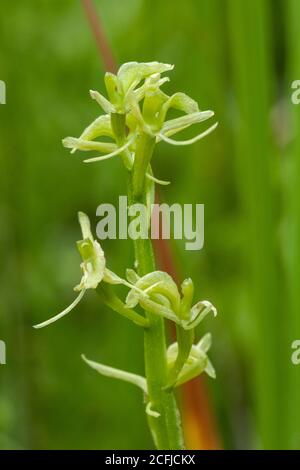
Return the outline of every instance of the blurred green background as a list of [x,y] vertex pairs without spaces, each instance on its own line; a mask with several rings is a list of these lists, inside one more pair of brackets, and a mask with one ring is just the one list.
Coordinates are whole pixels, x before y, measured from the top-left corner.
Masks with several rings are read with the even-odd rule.
[[[291,364],[291,342],[300,338],[300,109],[291,103],[291,82],[300,78],[300,40],[298,36],[299,0],[95,0],[96,7],[117,62],[156,60],[176,64],[166,92],[184,91],[197,100],[202,109],[213,109],[220,124],[213,134],[191,147],[175,148],[162,143],[158,146],[153,164],[157,177],[173,181],[171,186],[159,190],[165,202],[205,203],[205,247],[199,252],[184,251],[184,242],[178,241],[172,247],[180,278],[191,276],[195,281],[197,297],[210,299],[218,308],[220,316],[215,321],[207,320],[203,328],[212,332],[214,341],[211,356],[217,371],[217,380],[206,382],[220,443],[225,448],[300,448],[300,368]],[[1,193],[0,212],[1,229],[0,338],[7,343],[7,365],[0,366],[0,448],[57,449],[95,448],[132,449],[149,448],[151,444],[140,394],[134,387],[98,376],[85,366],[79,357],[82,352],[99,361],[139,373],[143,371],[142,336],[138,328],[99,305],[97,295],[91,292],[71,315],[41,331],[33,330],[32,325],[58,312],[73,300],[72,288],[80,278],[79,261],[75,241],[81,237],[75,213],[83,209],[96,223],[95,210],[101,202],[116,202],[119,194],[125,194],[125,173],[119,158],[101,164],[83,165],[80,154],[71,157],[61,144],[61,138],[77,134],[100,113],[97,104],[89,98],[88,89],[97,89],[104,93],[102,64],[81,3],[70,0],[47,0],[14,2],[2,0],[0,7],[0,78],[7,84],[7,105],[0,105],[0,175]],[[125,268],[132,265],[132,249],[128,241],[105,241],[104,246],[110,267],[123,276]],[[201,412],[197,418],[201,427]]]

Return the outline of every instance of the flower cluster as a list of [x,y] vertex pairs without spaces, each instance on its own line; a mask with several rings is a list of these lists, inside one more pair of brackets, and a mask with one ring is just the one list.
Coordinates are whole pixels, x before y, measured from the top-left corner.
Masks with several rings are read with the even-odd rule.
[[[180,92],[169,96],[161,90],[161,86],[168,81],[168,77],[161,78],[161,74],[173,69],[172,65],[155,62],[145,63],[130,62],[121,66],[117,74],[105,73],[105,84],[109,100],[97,91],[90,90],[90,95],[100,106],[106,114],[98,116],[82,133],[78,138],[68,137],[63,140],[63,145],[71,150],[71,154],[77,150],[98,152],[100,155],[84,160],[86,163],[102,161],[121,154],[126,168],[131,170],[133,165],[137,142],[137,136],[141,131],[155,138],[156,142],[164,141],[174,145],[189,145],[203,138],[215,129],[218,123],[214,124],[203,132],[188,140],[178,141],[170,138],[192,125],[207,120],[214,115],[213,111],[200,111],[197,102],[185,94]],[[172,108],[184,113],[184,115],[173,119],[167,119],[168,112]],[[153,177],[149,170],[147,177],[158,183],[165,183]]]

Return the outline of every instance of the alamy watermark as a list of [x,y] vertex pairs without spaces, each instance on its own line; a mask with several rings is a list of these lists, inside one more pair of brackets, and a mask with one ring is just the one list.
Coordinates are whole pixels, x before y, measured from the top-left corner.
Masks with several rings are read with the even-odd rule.
[[300,363],[300,340],[294,340],[291,345],[291,347],[293,351],[291,355],[291,360],[294,365],[299,365]]
[[4,81],[2,80],[0,80],[0,104],[6,104],[6,85]]
[[102,218],[97,224],[96,231],[98,239],[125,239],[130,238],[134,240],[151,238],[152,239],[169,239],[171,238],[185,240],[185,250],[202,250],[204,243],[204,204],[185,204],[181,205],[177,203],[170,205],[164,203],[158,204],[152,204],[148,206],[138,203],[128,206],[128,200],[126,196],[119,196],[119,205],[117,209],[113,204],[103,204],[99,205],[96,211],[96,215]]
[[4,341],[2,340],[0,340],[0,365],[5,365],[6,363],[6,345]]

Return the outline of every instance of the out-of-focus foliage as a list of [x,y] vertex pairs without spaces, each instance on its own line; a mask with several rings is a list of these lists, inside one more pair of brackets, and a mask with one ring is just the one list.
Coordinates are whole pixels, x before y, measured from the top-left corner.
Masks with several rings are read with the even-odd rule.
[[[296,19],[300,13],[298,0],[108,0],[94,0],[118,62],[155,60],[175,64],[171,84],[165,85],[168,94],[183,89],[198,101],[202,109],[213,109],[221,126],[211,135],[191,148],[176,148],[160,143],[154,159],[154,173],[160,178],[173,181],[171,186],[160,189],[161,199],[171,203],[205,203],[205,248],[199,252],[184,251],[184,242],[178,241],[173,246],[180,277],[193,276],[198,296],[212,300],[220,312],[218,320],[205,327],[213,332],[212,358],[217,370],[217,381],[209,385],[220,434],[225,447],[300,448],[299,391],[300,369],[290,363],[291,341],[300,337],[299,314],[299,163],[299,116],[292,127],[291,117],[299,111],[290,102],[290,82],[299,78],[299,45]],[[0,79],[7,83],[7,105],[0,106],[1,198],[0,204],[2,257],[0,335],[7,343],[7,366],[0,366],[0,448],[145,448],[151,445],[139,392],[129,385],[107,380],[91,372],[80,360],[81,352],[117,367],[142,374],[143,360],[142,338],[139,329],[100,306],[96,295],[89,295],[70,316],[42,331],[33,331],[32,326],[60,310],[72,300],[71,288],[79,278],[78,257],[73,241],[80,238],[76,215],[78,209],[88,213],[94,222],[96,206],[103,202],[117,202],[119,194],[125,194],[125,172],[118,158],[100,164],[84,165],[80,154],[72,156],[61,146],[61,139],[68,135],[79,135],[82,128],[99,114],[99,106],[89,98],[88,89],[97,89],[103,94],[103,69],[80,2],[51,0],[16,2],[2,1],[0,7]],[[121,274],[133,262],[130,241],[105,241],[105,251],[111,267]]]

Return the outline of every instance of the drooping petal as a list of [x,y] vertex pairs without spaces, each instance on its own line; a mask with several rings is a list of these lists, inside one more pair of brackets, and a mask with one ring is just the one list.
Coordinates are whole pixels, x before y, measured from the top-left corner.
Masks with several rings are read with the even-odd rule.
[[146,394],[148,393],[146,379],[139,375],[131,373],[118,369],[99,363],[90,360],[85,357],[85,355],[81,356],[85,363],[102,375],[120,380],[131,383],[139,388]]
[[85,163],[89,163],[93,162],[102,161],[106,159],[108,159],[118,155],[125,151],[133,142],[135,138],[135,136],[132,136],[130,140],[126,142],[123,146],[119,147],[117,147],[114,151],[107,155],[103,156],[96,157],[84,160]]
[[34,326],[35,329],[39,329],[49,325],[50,324],[55,322],[66,315],[73,310],[80,301],[84,295],[85,293],[85,289],[83,289],[76,298],[68,307],[58,314],[51,318],[39,324],[35,325]]
[[152,409],[152,403],[150,402],[148,402],[146,406],[146,409],[145,410],[147,415],[151,416],[152,417],[157,418],[161,416],[160,413]]
[[193,138],[187,140],[181,141],[179,141],[172,139],[161,133],[157,134],[161,139],[162,140],[172,145],[181,146],[190,145],[202,139],[206,136],[208,135],[215,130],[218,125],[218,122],[203,132],[199,134]]
[[188,329],[195,328],[208,314],[208,313],[212,312],[215,317],[217,315],[217,311],[215,307],[214,307],[212,303],[206,300],[202,300],[204,301],[200,301],[192,307],[190,314],[190,319],[181,323],[183,327],[183,328]]
[[146,173],[146,177],[150,180],[157,184],[165,186],[170,184],[170,181],[166,181],[159,179],[148,173]]

